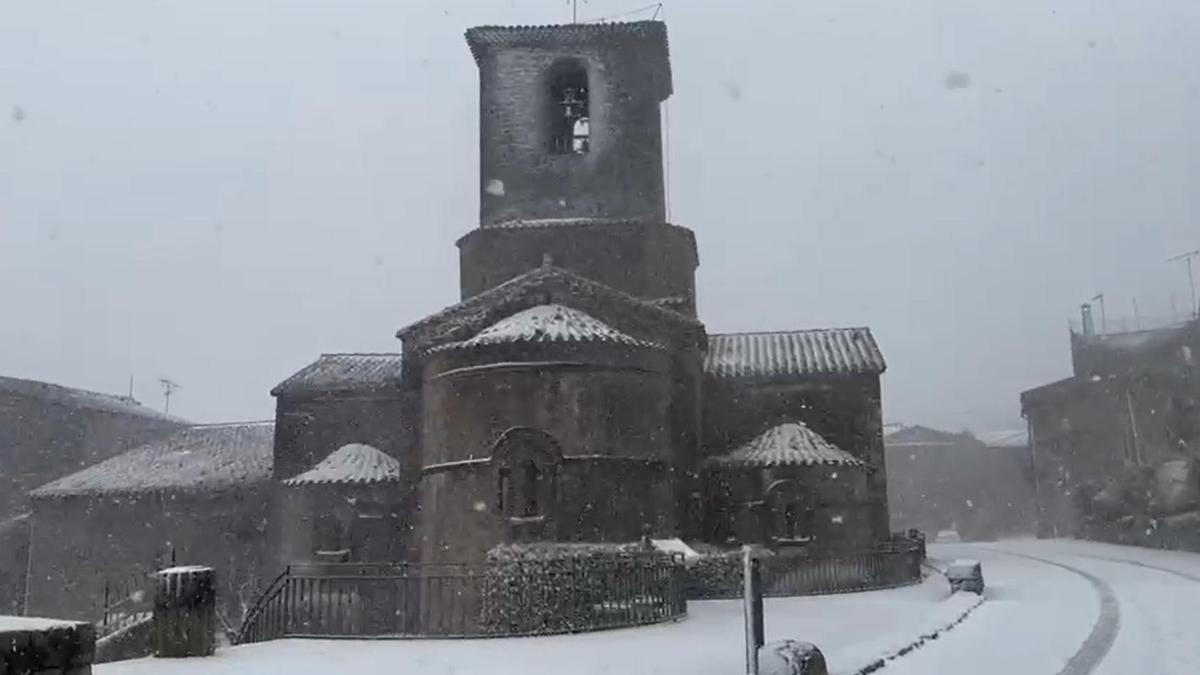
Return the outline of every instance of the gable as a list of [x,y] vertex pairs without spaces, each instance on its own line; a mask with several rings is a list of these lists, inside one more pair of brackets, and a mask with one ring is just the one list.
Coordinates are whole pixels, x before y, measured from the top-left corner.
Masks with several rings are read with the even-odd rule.
[[579,310],[635,338],[667,344],[703,348],[705,341],[703,326],[698,320],[587,279],[561,268],[545,265],[432,315],[398,331],[397,336],[404,341],[406,351],[424,352],[445,344],[467,340],[486,328],[514,314],[540,305],[559,304]]

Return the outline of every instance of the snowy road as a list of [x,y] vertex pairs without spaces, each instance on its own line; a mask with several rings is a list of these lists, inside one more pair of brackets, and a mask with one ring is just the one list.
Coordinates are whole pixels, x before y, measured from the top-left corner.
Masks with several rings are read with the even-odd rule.
[[928,646],[892,663],[882,672],[909,675],[936,673],[1010,674],[1015,672],[1054,675],[1113,675],[1133,673],[1148,675],[1192,675],[1200,672],[1200,643],[1195,639],[1196,609],[1200,604],[1200,555],[1158,551],[1074,541],[1027,541],[990,544],[931,546],[931,556],[980,558],[988,584],[987,601],[963,624]]
[[[987,584],[986,601],[971,610],[973,595],[949,595],[945,580],[934,575],[920,585],[894,590],[811,598],[776,599],[767,601],[767,639],[797,638],[814,642],[826,653],[833,673],[845,675],[885,654],[891,654],[969,611],[966,620],[917,649],[888,662],[879,675],[1014,675],[1194,675],[1200,672],[1200,640],[1196,639],[1200,601],[1200,555],[1147,550],[1084,542],[1032,541],[930,546],[930,555],[941,560],[970,556],[981,560]],[[742,624],[737,601],[689,602],[689,618],[674,624],[569,636],[471,641],[362,641],[284,640],[223,650],[215,658],[166,661],[151,659],[98,666],[96,675],[187,674],[371,672],[386,664],[389,672],[523,674],[674,673],[724,675],[742,672]]]

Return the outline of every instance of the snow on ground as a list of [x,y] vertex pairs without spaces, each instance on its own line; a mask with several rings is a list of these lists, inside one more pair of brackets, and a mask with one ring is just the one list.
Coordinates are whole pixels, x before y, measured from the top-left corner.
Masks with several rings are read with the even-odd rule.
[[[930,546],[930,556],[945,563],[961,557],[980,560],[986,584],[985,601],[955,628],[888,663],[879,675],[1013,675],[1194,675],[1200,671],[1200,555],[1084,542],[1027,540],[982,544],[942,544]],[[151,659],[96,666],[96,675],[287,674],[378,671],[383,666],[402,672],[442,675],[487,672],[491,675],[528,675],[570,673],[601,675],[621,673],[721,675],[743,672],[743,624],[739,601],[689,602],[689,618],[674,624],[577,635],[522,639],[375,641],[289,640],[225,649],[213,658],[165,661]],[[949,595],[946,579],[934,574],[918,585],[894,590],[809,598],[767,599],[766,607],[767,640],[790,638],[812,642],[824,650],[833,673],[841,675],[913,643],[920,635],[944,626],[972,603],[971,595]]]
[[52,628],[77,625],[77,622],[55,619],[18,616],[0,616],[0,632],[17,631],[44,631]]
[[[479,640],[378,640],[374,641],[284,640],[226,649],[211,658],[167,661],[147,659],[96,666],[97,675],[201,674],[220,675],[239,673],[301,675],[336,672],[374,672],[383,664],[393,664],[398,671],[429,675],[461,675],[484,672],[494,675],[525,675],[571,673],[594,675],[637,673],[641,674],[722,675],[744,672],[744,629],[740,600],[690,601],[688,619],[670,624],[565,636]],[[959,609],[962,599],[951,599],[946,579],[934,574],[920,584],[899,589],[808,598],[767,599],[765,603],[767,641],[790,638],[813,642],[824,651],[834,672],[857,667],[916,636],[915,626],[930,624]]]

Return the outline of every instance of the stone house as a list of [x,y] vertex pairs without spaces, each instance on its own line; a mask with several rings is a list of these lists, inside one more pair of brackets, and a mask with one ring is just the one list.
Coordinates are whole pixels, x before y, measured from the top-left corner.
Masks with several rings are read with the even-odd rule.
[[232,622],[237,620],[243,604],[251,602],[261,589],[268,544],[267,527],[274,426],[271,422],[193,425],[33,490],[30,524],[29,579],[26,602],[28,614],[90,620],[99,618],[107,584],[143,576],[176,562],[208,565],[218,569],[221,605]]
[[27,574],[28,526],[28,492],[40,485],[83,468],[186,425],[185,421],[141,405],[129,397],[111,395],[43,382],[0,376],[0,614],[22,612]]
[[1084,486],[1095,488],[1128,474],[1143,472],[1170,460],[1194,458],[1200,450],[1200,319],[1154,329],[1114,333],[1095,333],[1088,311],[1084,311],[1083,332],[1070,332],[1073,372],[1071,376],[1021,393],[1022,415],[1027,419],[1038,498],[1040,536],[1071,536],[1079,526],[1078,506],[1073,497]]

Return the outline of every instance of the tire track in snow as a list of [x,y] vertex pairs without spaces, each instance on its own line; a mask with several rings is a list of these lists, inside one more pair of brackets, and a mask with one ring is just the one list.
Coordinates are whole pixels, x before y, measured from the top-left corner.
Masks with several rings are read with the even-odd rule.
[[1106,581],[1085,571],[1056,561],[1006,550],[985,547],[995,551],[1040,562],[1061,568],[1084,578],[1091,583],[1100,601],[1100,613],[1091,631],[1080,647],[1067,663],[1056,675],[1088,675],[1101,663],[1112,647],[1120,627],[1120,605],[1111,587]]
[[1086,558],[1103,561],[1130,565],[1153,570],[1169,574],[1187,580],[1200,583],[1200,576],[1190,574],[1173,569],[1150,564],[1135,560],[1119,558],[1115,558],[1077,553],[1071,553],[1072,556]]

